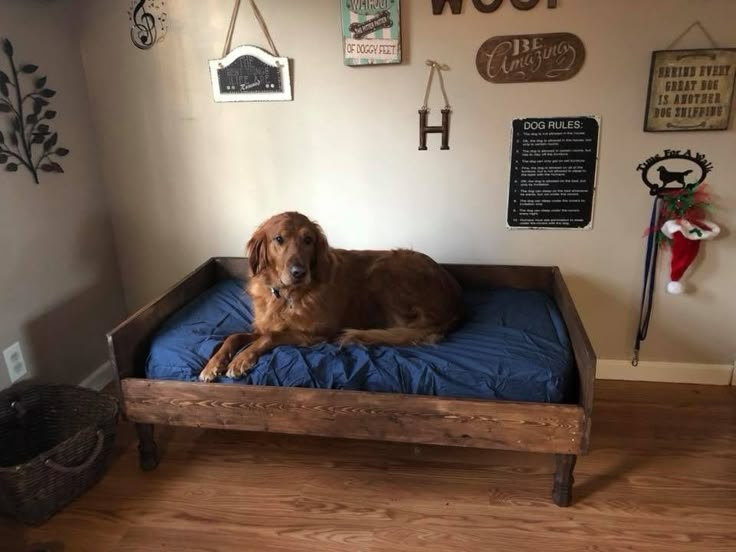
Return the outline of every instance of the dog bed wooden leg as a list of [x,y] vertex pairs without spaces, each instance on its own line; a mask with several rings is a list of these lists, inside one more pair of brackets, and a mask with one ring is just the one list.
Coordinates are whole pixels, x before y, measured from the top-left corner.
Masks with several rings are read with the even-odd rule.
[[573,472],[577,459],[577,455],[563,454],[555,454],[555,463],[556,467],[554,477],[552,497],[555,504],[561,507],[566,507],[571,505],[572,501],[572,489],[574,482]]
[[159,464],[159,460],[157,446],[153,436],[154,428],[153,424],[144,424],[136,423],[136,429],[138,434],[139,442],[138,448],[139,452],[139,462],[140,466],[143,471],[150,471],[156,468]]

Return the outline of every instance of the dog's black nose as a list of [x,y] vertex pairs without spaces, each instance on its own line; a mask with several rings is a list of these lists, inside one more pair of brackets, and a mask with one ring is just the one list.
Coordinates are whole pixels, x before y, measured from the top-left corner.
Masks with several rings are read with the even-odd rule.
[[298,264],[291,265],[289,270],[293,279],[297,281],[301,280],[305,276],[307,271],[303,266]]

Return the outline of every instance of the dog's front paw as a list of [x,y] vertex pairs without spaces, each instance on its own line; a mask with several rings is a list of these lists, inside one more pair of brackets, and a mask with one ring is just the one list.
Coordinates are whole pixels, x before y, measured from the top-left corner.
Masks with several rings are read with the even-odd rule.
[[205,367],[201,372],[199,376],[199,380],[205,382],[211,382],[227,369],[227,361],[218,355],[215,355],[210,359]]
[[239,378],[246,374],[252,368],[255,359],[247,351],[243,351],[232,360],[228,366],[226,375],[231,378]]

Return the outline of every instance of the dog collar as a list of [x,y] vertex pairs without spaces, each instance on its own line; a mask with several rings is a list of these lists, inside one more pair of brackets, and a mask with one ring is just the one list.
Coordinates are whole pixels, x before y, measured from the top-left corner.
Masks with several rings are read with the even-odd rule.
[[280,288],[274,287],[270,287],[270,291],[275,299],[283,299],[288,308],[293,309],[293,303],[291,297],[289,296],[282,297],[280,290]]

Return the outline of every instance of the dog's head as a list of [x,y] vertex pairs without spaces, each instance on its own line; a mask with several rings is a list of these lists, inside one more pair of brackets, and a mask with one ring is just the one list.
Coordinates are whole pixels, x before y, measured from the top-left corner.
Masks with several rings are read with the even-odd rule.
[[320,226],[298,212],[286,212],[274,216],[262,223],[256,230],[247,245],[247,253],[252,274],[263,277],[268,285],[275,287],[305,286],[319,279],[322,272],[326,267],[329,251],[328,243]]

